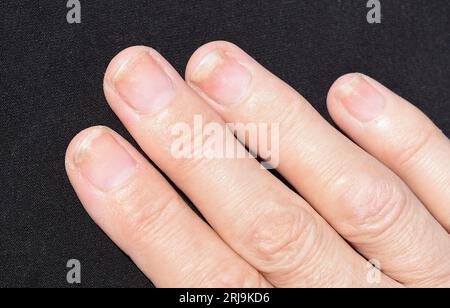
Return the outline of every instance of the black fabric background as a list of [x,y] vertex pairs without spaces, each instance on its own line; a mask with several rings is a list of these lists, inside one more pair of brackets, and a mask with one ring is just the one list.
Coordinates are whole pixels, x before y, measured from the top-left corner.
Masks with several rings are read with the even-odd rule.
[[134,0],[94,1],[82,0],[82,23],[74,26],[66,22],[66,0],[24,1],[3,0],[0,4],[1,29],[0,122],[1,133],[0,238],[0,287],[69,287],[66,281],[66,261],[73,258],[82,261],[82,287],[144,287],[152,285],[135,266],[102,232],[87,216],[70,185],[64,171],[64,156],[66,147],[73,136],[86,127],[99,124],[110,126],[130,140],[129,136],[105,102],[102,90],[103,73],[110,59],[123,48],[138,44],[150,45],[160,51],[182,73],[190,55],[204,43],[219,39],[232,41],[242,47],[263,64],[302,93],[328,119],[325,104],[326,93],[334,80],[344,73],[357,71],[369,74],[414,103],[431,117],[446,133],[450,136],[450,23],[450,2],[446,0],[381,0],[383,16],[382,25],[371,25],[366,22],[366,0],[278,1],[155,1]]

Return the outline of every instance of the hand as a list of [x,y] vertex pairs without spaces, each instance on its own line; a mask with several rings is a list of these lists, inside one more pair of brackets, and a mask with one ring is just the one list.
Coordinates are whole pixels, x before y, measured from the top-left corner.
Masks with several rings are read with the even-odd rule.
[[[322,118],[304,98],[237,47],[227,42],[213,42],[200,48],[191,58],[184,81],[163,57],[148,47],[132,47],[120,53],[109,65],[104,82],[105,95],[111,107],[146,154],[193,202],[209,224],[195,214],[152,164],[118,134],[105,127],[94,127],[81,132],[71,143],[66,154],[66,169],[72,184],[89,214],[121,249],[125,251],[157,287],[450,287],[450,141],[429,119],[412,105],[369,77],[358,74],[343,75],[331,88],[328,98],[328,109],[333,119],[351,141]],[[265,128],[271,147],[251,141],[243,124],[236,126],[235,133],[249,149],[270,162],[299,194],[292,190],[249,155],[228,157],[219,155],[211,132],[226,132],[225,123],[241,123]],[[247,153],[232,135],[221,134],[225,144],[234,144],[241,153]],[[209,133],[193,128],[198,120],[212,128]]]

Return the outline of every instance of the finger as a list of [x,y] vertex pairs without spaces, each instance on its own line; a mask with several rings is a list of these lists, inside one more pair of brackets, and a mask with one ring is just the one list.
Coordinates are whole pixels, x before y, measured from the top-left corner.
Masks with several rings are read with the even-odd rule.
[[[218,115],[186,85],[184,81],[168,63],[154,50],[143,47],[133,47],[121,52],[109,65],[105,79],[105,93],[110,105],[145,152],[191,199],[218,234],[236,251],[276,286],[307,286],[366,285],[366,263],[298,196],[287,188],[266,171],[261,169],[257,161],[247,155],[239,159],[216,156],[207,157],[209,153],[214,152],[210,137],[200,128],[196,128],[195,117],[201,121],[203,127],[213,127],[224,133],[226,144],[232,144],[240,152],[247,153],[232,135],[226,134],[225,125]],[[200,142],[202,146],[198,152],[194,146],[189,156],[176,156],[172,147],[179,137],[173,134],[173,127],[181,126],[188,129],[188,141]],[[326,258],[327,262],[322,262],[322,258]],[[189,144],[183,148],[190,149]]]
[[336,123],[356,142],[366,150],[398,174],[412,189],[428,208],[434,216],[446,229],[450,232],[450,141],[421,111],[380,84],[369,77],[358,74],[350,74],[342,77],[331,88],[328,99],[328,107],[331,115]]
[[[433,282],[438,283],[449,282],[450,264],[444,256],[450,252],[450,239],[444,230],[426,210],[401,180],[387,168],[347,139],[324,120],[303,97],[283,82],[274,76],[241,50],[232,44],[224,42],[214,42],[201,47],[190,59],[186,72],[186,81],[228,122],[271,122],[280,123],[280,152],[278,170],[332,226],[368,259],[377,259],[386,273],[397,280],[410,285]],[[252,150],[266,156],[265,149],[255,148],[246,143]],[[418,273],[417,268],[424,269]]]
[[66,157],[66,169],[72,184],[86,209],[91,216],[113,240],[125,251],[157,287],[253,287],[270,286],[263,277],[230,249],[215,233],[188,208],[176,193],[157,171],[134,149],[125,140],[109,129],[102,127],[94,127],[81,132],[69,145]]

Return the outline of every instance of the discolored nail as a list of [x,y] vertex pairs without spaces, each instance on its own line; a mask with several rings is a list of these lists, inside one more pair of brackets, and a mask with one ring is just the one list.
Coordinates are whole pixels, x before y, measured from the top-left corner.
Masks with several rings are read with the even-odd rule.
[[159,64],[153,57],[149,51],[141,51],[118,69],[113,78],[113,86],[127,104],[140,113],[147,113],[156,110],[160,110],[169,104],[175,94],[174,88],[171,80]]
[[79,145],[75,153],[74,160],[75,165],[80,171],[83,176],[96,187],[104,192],[122,186],[132,176],[136,169],[136,162],[126,150],[116,140],[106,128],[96,128],[91,131]]
[[341,102],[346,109],[353,117],[362,122],[368,122],[373,120],[383,113],[385,105],[384,97],[368,82],[364,76],[358,74],[340,86],[335,93],[335,97]]
[[229,54],[221,50],[214,50],[205,56],[194,70],[190,78],[191,82],[201,90],[205,94],[217,103],[225,105],[237,103],[241,101],[248,91],[252,78],[250,71]]

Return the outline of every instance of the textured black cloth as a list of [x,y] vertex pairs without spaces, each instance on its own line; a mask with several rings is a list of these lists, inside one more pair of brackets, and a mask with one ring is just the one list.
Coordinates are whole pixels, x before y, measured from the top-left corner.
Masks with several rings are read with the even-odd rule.
[[82,287],[139,287],[152,285],[125,254],[119,250],[88,217],[70,185],[64,170],[65,149],[72,137],[83,128],[100,124],[113,128],[129,140],[132,140],[106,103],[102,89],[103,74],[110,59],[122,49],[132,45],[149,45],[158,50],[182,73],[190,55],[201,45],[212,40],[228,40],[240,46],[261,63],[301,92],[329,121],[325,101],[327,92],[333,81],[342,74],[357,71],[372,76],[415,104],[432,118],[446,134],[450,135],[450,68],[449,31],[450,2],[446,0],[382,0],[382,24],[372,25],[366,21],[366,0],[278,1],[163,1],[125,0],[103,1],[81,0],[82,24],[68,24],[66,20],[66,0],[15,1],[3,0],[0,4],[1,27],[0,124],[1,131],[0,240],[0,287],[70,287],[66,280],[66,262],[74,257],[82,262]]

